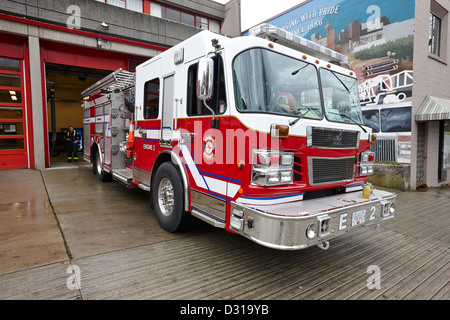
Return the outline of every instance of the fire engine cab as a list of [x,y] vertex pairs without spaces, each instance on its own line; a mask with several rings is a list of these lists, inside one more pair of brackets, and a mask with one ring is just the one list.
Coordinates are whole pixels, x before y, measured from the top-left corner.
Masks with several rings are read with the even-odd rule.
[[370,144],[375,138],[370,128],[363,125],[357,79],[352,71],[345,67],[345,56],[268,24],[263,24],[251,30],[249,36],[231,38],[203,31],[138,66],[135,73],[119,69],[82,92],[84,99],[84,159],[93,163],[93,171],[101,181],[113,179],[131,188],[140,188],[150,192],[150,203],[162,228],[170,232],[176,232],[187,228],[194,217],[272,248],[291,250],[317,245],[323,249],[328,249],[330,239],[365,226],[377,229],[382,222],[395,216],[396,194],[374,188],[366,181],[373,172],[374,153],[370,152]]

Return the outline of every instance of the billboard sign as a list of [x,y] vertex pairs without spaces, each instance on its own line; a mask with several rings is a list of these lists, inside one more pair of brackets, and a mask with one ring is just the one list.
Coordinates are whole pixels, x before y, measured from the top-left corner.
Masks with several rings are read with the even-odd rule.
[[[411,96],[412,84],[413,39],[414,28],[415,0],[396,0],[392,1],[378,0],[311,0],[267,22],[276,26],[337,51],[349,57],[349,67],[356,71],[361,85],[361,101],[362,105],[403,102]],[[389,94],[396,91],[396,95]]]

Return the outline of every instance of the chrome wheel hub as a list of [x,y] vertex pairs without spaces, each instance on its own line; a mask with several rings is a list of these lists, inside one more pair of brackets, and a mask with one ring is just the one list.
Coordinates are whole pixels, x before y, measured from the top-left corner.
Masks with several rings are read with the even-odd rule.
[[172,185],[169,179],[165,178],[163,178],[159,184],[158,191],[158,196],[159,208],[160,208],[163,215],[168,216],[172,213],[174,205],[174,190]]

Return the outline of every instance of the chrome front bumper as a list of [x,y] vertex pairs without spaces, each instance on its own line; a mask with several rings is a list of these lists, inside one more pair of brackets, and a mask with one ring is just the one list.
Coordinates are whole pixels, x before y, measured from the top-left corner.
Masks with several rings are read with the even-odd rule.
[[328,240],[347,233],[365,226],[371,226],[376,229],[380,223],[395,216],[395,210],[396,194],[381,190],[374,190],[368,199],[363,199],[362,191],[315,199],[291,202],[277,205],[243,205],[232,201],[231,206],[230,229],[264,246],[286,250],[296,250],[305,248],[312,245],[319,245],[326,250]]

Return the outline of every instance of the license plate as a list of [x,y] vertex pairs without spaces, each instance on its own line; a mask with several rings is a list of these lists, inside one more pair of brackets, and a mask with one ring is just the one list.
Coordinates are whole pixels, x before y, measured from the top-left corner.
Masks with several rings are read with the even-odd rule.
[[354,212],[352,216],[352,226],[354,226],[362,224],[365,222],[365,216],[366,210],[361,210],[363,211]]

